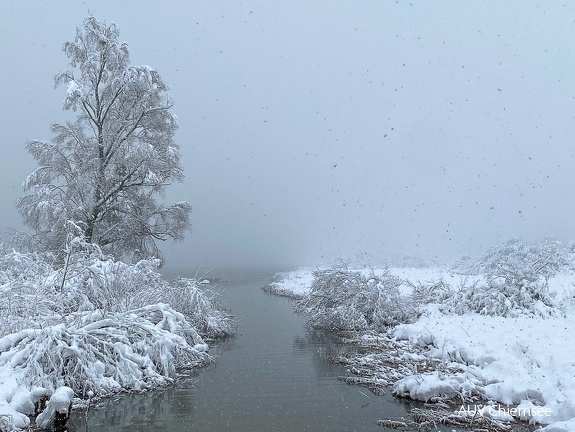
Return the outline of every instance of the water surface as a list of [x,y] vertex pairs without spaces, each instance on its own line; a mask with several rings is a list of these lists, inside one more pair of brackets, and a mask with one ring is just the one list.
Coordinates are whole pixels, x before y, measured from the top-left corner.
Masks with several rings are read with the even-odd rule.
[[100,409],[89,411],[86,422],[84,413],[75,413],[70,421],[70,431],[192,431],[295,431],[384,431],[375,423],[378,419],[406,415],[401,401],[389,396],[376,396],[364,388],[344,385],[337,377],[346,373],[342,366],[330,364],[327,357],[351,348],[340,345],[331,334],[307,330],[304,325],[304,319],[293,314],[289,299],[266,294],[259,289],[270,280],[260,277],[242,278],[221,285],[221,300],[238,320],[238,335],[213,347],[210,352],[217,356],[217,363],[213,366],[182,378],[173,387],[144,394],[119,396],[103,402]]

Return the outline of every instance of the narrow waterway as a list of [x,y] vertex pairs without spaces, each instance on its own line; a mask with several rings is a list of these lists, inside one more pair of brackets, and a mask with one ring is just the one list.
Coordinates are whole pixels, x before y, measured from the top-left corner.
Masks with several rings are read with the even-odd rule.
[[268,282],[270,278],[243,278],[233,282],[220,284],[221,300],[235,316],[238,322],[237,336],[215,346],[210,352],[218,357],[215,365],[182,379],[173,387],[140,395],[122,395],[100,403],[98,409],[91,409],[86,417],[83,413],[74,413],[69,424],[70,431],[199,431],[267,431],[383,431],[376,423],[378,419],[389,417],[401,417],[405,411],[400,401],[390,396],[376,396],[364,388],[344,385],[337,377],[346,373],[342,367],[328,363],[328,357],[352,348],[339,345],[332,335],[308,330],[304,325],[304,319],[293,314],[289,299],[266,294],[259,289]]

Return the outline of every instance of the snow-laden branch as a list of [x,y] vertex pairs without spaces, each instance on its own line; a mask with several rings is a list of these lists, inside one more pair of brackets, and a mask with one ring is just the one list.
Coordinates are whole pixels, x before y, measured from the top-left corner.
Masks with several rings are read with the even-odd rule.
[[[35,388],[44,389],[42,394],[52,396],[43,417],[39,417],[42,424],[57,414],[60,405],[54,397],[60,388],[69,388],[77,397],[100,396],[123,390],[145,390],[173,381],[179,368],[199,367],[211,361],[206,341],[229,334],[232,330],[231,317],[215,306],[213,295],[201,290],[195,280],[184,279],[168,284],[157,271],[159,261],[143,261],[130,265],[105,257],[97,245],[88,244],[80,237],[70,237],[65,247],[68,253],[67,269],[54,268],[38,255],[13,252],[0,256],[0,415],[10,414],[15,422],[11,427],[28,427],[29,407],[36,403]],[[23,393],[11,406],[1,395]],[[69,233],[82,231],[71,222]],[[12,375],[15,379],[5,380]]]

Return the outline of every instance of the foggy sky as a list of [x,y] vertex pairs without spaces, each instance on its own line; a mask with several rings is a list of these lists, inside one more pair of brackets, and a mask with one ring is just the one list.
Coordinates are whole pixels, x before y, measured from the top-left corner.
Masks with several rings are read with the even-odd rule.
[[571,2],[539,1],[356,1],[176,1],[164,2],[68,1],[0,3],[1,105],[2,146],[0,227],[23,228],[13,202],[22,194],[21,183],[36,165],[23,146],[31,139],[51,139],[50,123],[64,121],[67,114],[61,110],[66,88],[53,89],[53,75],[69,68],[61,48],[88,14],[120,26],[122,40],[129,44],[132,64],[147,64],[157,69],[169,86],[181,127],[176,137],[181,149],[186,180],[168,188],[167,202],[186,200],[193,204],[192,231],[183,243],[164,247],[168,264],[198,266],[272,264],[287,267],[331,262],[338,255],[351,258],[362,254],[373,260],[392,254],[448,259],[485,250],[515,235],[533,241],[552,234],[564,242],[575,240],[573,188],[575,184],[573,148],[575,105],[575,10]]

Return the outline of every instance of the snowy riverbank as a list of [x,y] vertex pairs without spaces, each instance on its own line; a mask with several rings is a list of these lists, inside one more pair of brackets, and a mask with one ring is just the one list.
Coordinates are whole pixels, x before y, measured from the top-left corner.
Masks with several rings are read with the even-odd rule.
[[181,279],[168,284],[157,271],[158,261],[142,261],[132,265],[116,261],[102,254],[96,246],[81,241],[70,245],[70,254],[64,266],[55,268],[39,255],[11,252],[0,255],[0,432],[27,428],[35,420],[36,426],[45,427],[62,415],[64,423],[72,403],[80,405],[88,400],[124,391],[145,391],[173,382],[179,369],[200,367],[212,362],[207,341],[227,335],[233,330],[230,316],[216,307],[208,288],[191,279]]
[[[571,348],[575,342],[575,308],[573,304],[573,286],[575,275],[572,270],[564,270],[547,279],[548,294],[557,312],[545,304],[535,305],[535,313],[517,312],[510,306],[508,316],[497,316],[484,312],[491,310],[488,305],[482,309],[483,313],[460,309],[456,314],[448,304],[454,300],[445,296],[445,302],[429,302],[414,312],[409,322],[395,325],[382,335],[367,329],[360,341],[370,352],[349,359],[342,359],[354,373],[374,383],[392,384],[394,394],[422,401],[463,399],[474,404],[465,403],[458,415],[473,415],[472,406],[483,415],[498,420],[511,420],[509,409],[518,419],[539,423],[548,432],[565,432],[575,430],[575,359]],[[462,274],[447,268],[392,268],[386,269],[387,274],[400,279],[396,284],[407,305],[422,286],[441,290],[465,285],[472,290],[484,283],[485,275]],[[278,275],[268,289],[286,295],[292,292],[300,301],[310,295],[314,277],[313,271],[308,268]],[[385,274],[384,270],[358,270],[362,274]],[[471,297],[468,290],[460,292],[468,301]],[[506,411],[497,411],[494,407],[498,404],[505,406]]]

